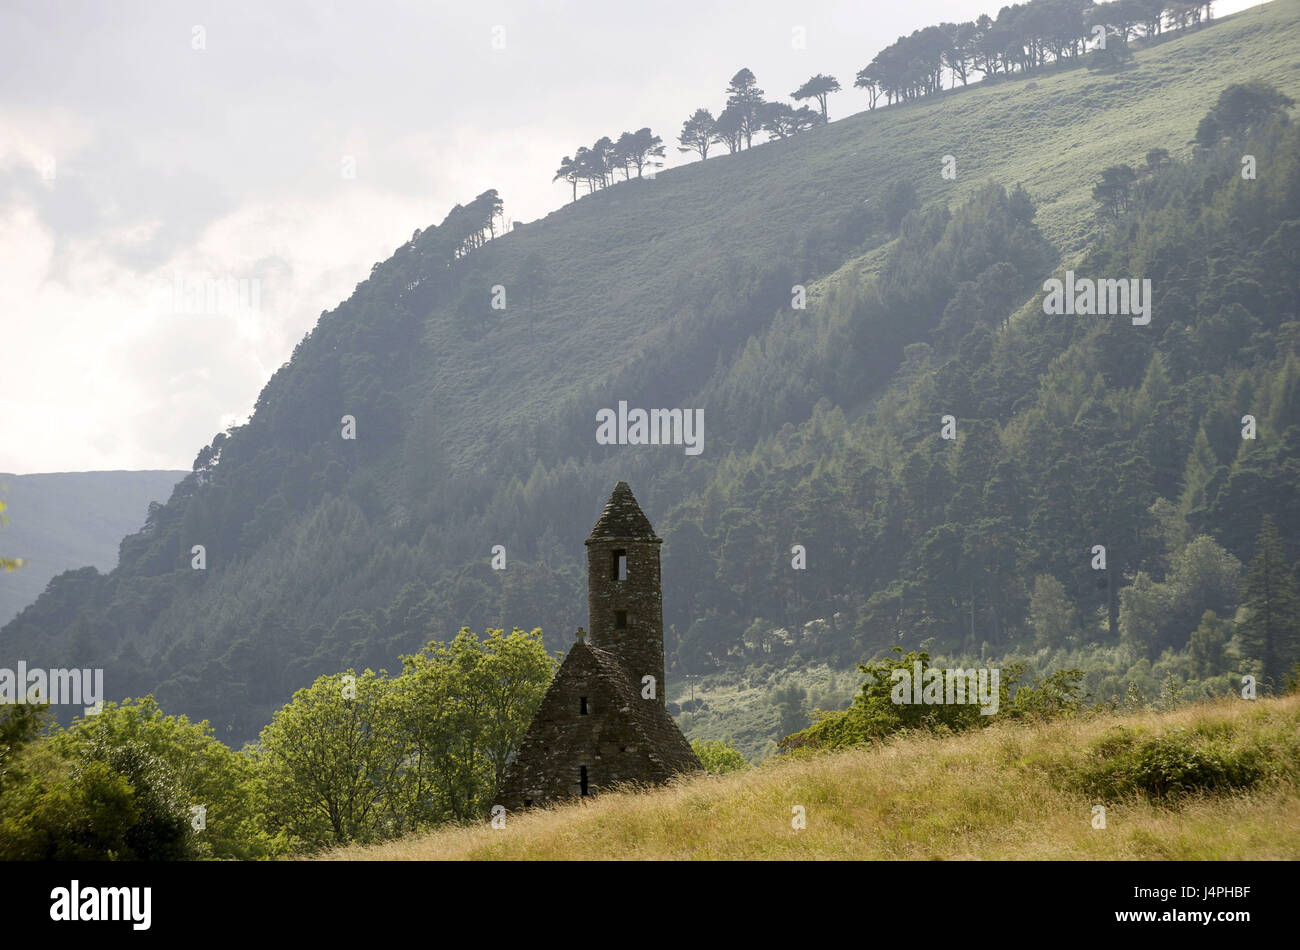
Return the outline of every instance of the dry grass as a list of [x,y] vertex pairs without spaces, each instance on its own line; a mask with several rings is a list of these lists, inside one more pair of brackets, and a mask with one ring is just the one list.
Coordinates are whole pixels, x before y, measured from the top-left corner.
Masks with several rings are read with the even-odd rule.
[[[1068,789],[1062,774],[1082,759],[1086,747],[1117,723],[1155,733],[1215,725],[1244,735],[1300,729],[1300,696],[1258,701],[1225,700],[1164,713],[1148,712],[1036,725],[998,725],[979,732],[943,737],[913,736],[862,749],[769,763],[748,772],[688,779],[662,789],[601,795],[587,802],[510,816],[504,830],[483,826],[451,828],[370,847],[350,846],[322,856],[334,860],[512,859],[1274,859],[1300,857],[1300,788],[1280,779],[1249,793],[1198,798],[1175,808],[1138,799],[1108,804],[1106,830],[1092,829],[1092,800]],[[806,809],[806,831],[791,828],[792,807]]]

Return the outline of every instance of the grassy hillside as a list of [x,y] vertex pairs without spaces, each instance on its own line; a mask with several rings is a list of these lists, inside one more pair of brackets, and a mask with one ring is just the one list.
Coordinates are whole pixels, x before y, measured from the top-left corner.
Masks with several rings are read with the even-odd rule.
[[[729,260],[758,262],[795,257],[808,235],[833,225],[854,205],[880,201],[892,183],[912,181],[923,201],[962,202],[984,181],[1024,185],[1038,204],[1038,224],[1067,258],[1081,253],[1094,226],[1091,189],[1101,168],[1126,161],[1137,166],[1157,143],[1176,157],[1191,153],[1191,131],[1219,91],[1235,81],[1268,80],[1295,98],[1300,96],[1300,1],[1278,0],[1258,10],[1247,11],[1136,53],[1134,68],[1100,76],[1081,68],[1035,77],[1037,90],[1018,80],[984,84],[902,107],[859,113],[807,134],[663,172],[650,182],[635,182],[582,198],[492,245],[485,272],[507,282],[530,253],[546,261],[556,289],[537,309],[536,328],[545,334],[532,341],[527,320],[503,320],[499,328],[468,347],[447,323],[429,326],[430,348],[449,357],[426,382],[425,406],[439,408],[438,432],[450,447],[450,461],[473,466],[489,435],[544,421],[543,407],[561,404],[587,382],[597,393],[610,393],[627,374],[626,359],[667,342],[674,320],[695,317],[687,308],[672,308],[678,283],[716,278]],[[946,183],[939,174],[943,154],[957,156],[958,178]],[[686,386],[683,396],[700,388],[697,379]]]
[[[948,737],[910,736],[855,750],[779,761],[748,771],[687,779],[664,789],[604,794],[586,802],[508,817],[504,830],[483,826],[454,828],[371,847],[342,848],[324,856],[331,860],[531,859],[540,860],[659,859],[1004,859],[1243,860],[1300,859],[1300,695],[1251,703],[1231,699],[1169,712],[1101,713],[1082,720],[1033,725],[1006,724]],[[1155,801],[1139,793],[1108,799],[1074,787],[1079,770],[1108,755],[1106,741],[1119,727],[1142,738],[1181,736],[1219,750],[1261,749],[1273,774],[1249,790],[1193,795],[1176,802]],[[792,829],[792,807],[803,805],[807,829]],[[1105,805],[1105,829],[1093,828],[1093,805]]]
[[[448,268],[434,227],[402,246],[320,322],[266,386],[250,423],[214,440],[168,504],[122,544],[122,563],[111,576],[68,575],[0,634],[0,645],[50,665],[106,665],[110,698],[153,692],[168,710],[211,719],[225,741],[250,740],[299,686],[347,666],[378,668],[462,626],[543,627],[550,648],[564,648],[585,618],[583,540],[615,480],[627,479],[666,542],[663,549],[669,680],[678,703],[681,674],[768,665],[770,628],[801,631],[818,618],[845,617],[798,658],[843,666],[905,636],[957,652],[1020,637],[1027,581],[1044,570],[1061,576],[1092,640],[1096,589],[1062,555],[1094,543],[1094,512],[1140,528],[1151,486],[1176,502],[1188,449],[1209,410],[1228,411],[1222,391],[1287,389],[1277,357],[1291,338],[1278,327],[1290,305],[1269,232],[1233,247],[1241,227],[1216,224],[1260,198],[1235,194],[1199,228],[1227,247],[1163,248],[1159,286],[1189,334],[1237,303],[1260,332],[1195,337],[1171,384],[1135,397],[1157,344],[1108,338],[1094,327],[1027,324],[988,341],[938,333],[943,312],[967,313],[957,290],[1014,257],[1018,310],[1044,275],[1103,240],[1089,194],[1102,168],[1160,147],[1185,158],[1197,123],[1226,85],[1265,77],[1299,99],[1300,0],[1281,0],[1137,51],[1131,68],[1105,75],[1079,68],[986,85],[849,117],[803,135],[607,188],[488,243]],[[622,399],[634,405],[706,409],[705,453],[689,459],[677,448],[596,446],[593,413]],[[1152,392],[1169,403],[1158,415],[1183,427],[1159,444],[1158,481],[1133,477],[1135,509],[1032,464],[1082,452],[1073,473],[1116,470],[1123,447],[1147,446]],[[929,442],[938,412],[953,410],[981,433],[1011,432],[999,474],[971,440],[941,463]],[[1204,518],[1188,510],[1183,530],[1251,533],[1224,541],[1243,560],[1256,527],[1224,504]],[[997,532],[996,579],[946,569],[977,529]],[[909,181],[927,207],[897,234],[875,211],[896,183]],[[1037,204],[1036,230],[982,186],[1022,183]],[[1199,169],[1169,173],[1180,205],[1219,200]],[[1164,572],[1168,553],[1129,545],[1123,570]],[[549,289],[530,304],[519,288],[530,257],[541,263]],[[747,749],[762,748],[772,715],[744,712]],[[807,575],[791,577],[788,548],[797,537],[811,552]],[[1282,184],[1266,175],[1259,182],[1279,216],[1291,212]],[[814,303],[805,314],[789,311],[791,284],[810,283]],[[1212,446],[1225,470],[1235,464],[1217,416]],[[505,313],[488,309],[489,289],[500,283],[511,293]],[[207,570],[190,570],[191,545],[206,545]],[[1196,253],[1196,267],[1168,275],[1169,260]],[[495,544],[509,551],[507,571],[487,565]],[[340,439],[342,415],[356,416],[358,439]],[[957,181],[941,179],[943,154],[957,157]],[[948,581],[913,590],[924,567]],[[879,408],[876,429],[848,426]],[[1218,279],[1235,262],[1245,270],[1235,283]],[[1277,398],[1277,431],[1283,431],[1288,398]],[[1060,371],[1062,377],[1035,393],[1038,376]],[[1237,376],[1220,379],[1227,350]],[[984,502],[1018,511],[977,513]],[[1249,219],[1283,225],[1251,207]]]
[[52,577],[64,571],[91,565],[106,572],[116,566],[120,539],[141,527],[151,502],[166,502],[173,487],[186,473],[178,471],[112,471],[21,475],[0,474],[0,497],[8,506],[9,523],[0,530],[0,551],[25,561],[21,570],[0,573],[0,625],[5,624],[38,597]]

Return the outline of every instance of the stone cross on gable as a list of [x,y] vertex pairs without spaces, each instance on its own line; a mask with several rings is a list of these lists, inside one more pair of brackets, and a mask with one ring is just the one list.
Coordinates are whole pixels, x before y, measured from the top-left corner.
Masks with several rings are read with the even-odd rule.
[[578,644],[584,644],[585,642],[586,633],[582,627],[579,627],[576,634],[576,639]]

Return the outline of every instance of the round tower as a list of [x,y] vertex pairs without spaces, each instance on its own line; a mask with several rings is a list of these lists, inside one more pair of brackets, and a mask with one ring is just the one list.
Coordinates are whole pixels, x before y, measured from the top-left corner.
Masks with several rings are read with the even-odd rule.
[[585,543],[588,551],[588,602],[591,645],[615,655],[642,696],[650,695],[644,677],[653,676],[653,697],[664,706],[665,670],[659,547],[662,543],[635,499],[627,482],[619,481],[615,487],[599,519]]

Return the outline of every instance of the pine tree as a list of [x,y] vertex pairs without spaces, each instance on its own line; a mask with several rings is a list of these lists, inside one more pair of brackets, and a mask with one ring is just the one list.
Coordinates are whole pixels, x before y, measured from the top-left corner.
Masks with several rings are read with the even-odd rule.
[[1243,605],[1248,613],[1240,628],[1242,641],[1247,651],[1262,662],[1264,679],[1280,685],[1286,671],[1296,659],[1297,633],[1300,626],[1300,608],[1293,583],[1285,565],[1280,538],[1271,516],[1264,516],[1256,543],[1256,555],[1249,564]]
[[1188,517],[1211,501],[1206,496],[1206,490],[1212,481],[1219,466],[1205,430],[1201,428],[1197,433],[1192,450],[1187,459],[1183,476],[1183,488],[1180,501],[1180,511],[1184,517]]
[[1195,673],[1199,678],[1211,677],[1222,673],[1225,660],[1225,624],[1213,610],[1205,610],[1198,626],[1190,635],[1188,649]]
[[740,133],[744,140],[746,149],[752,146],[752,134],[761,127],[761,117],[764,91],[757,87],[755,75],[748,69],[744,67],[732,77],[726,91],[728,95],[726,105],[728,110],[734,110],[740,121]]

